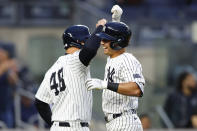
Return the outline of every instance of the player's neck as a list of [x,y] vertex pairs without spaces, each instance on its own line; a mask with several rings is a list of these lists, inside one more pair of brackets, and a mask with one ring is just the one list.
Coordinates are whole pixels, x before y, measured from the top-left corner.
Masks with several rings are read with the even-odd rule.
[[68,54],[72,54],[80,49],[75,47],[71,47],[67,49],[66,52]]
[[110,55],[110,58],[114,58],[124,53],[125,52],[125,48],[123,48],[123,49],[115,51],[114,53]]
[[185,88],[184,86],[182,90],[185,96],[190,96],[192,93],[190,89],[186,87]]

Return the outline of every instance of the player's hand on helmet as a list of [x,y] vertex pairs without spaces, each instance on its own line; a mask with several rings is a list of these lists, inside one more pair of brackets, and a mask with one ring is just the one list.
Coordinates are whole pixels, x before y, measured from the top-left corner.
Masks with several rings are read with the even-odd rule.
[[100,25],[104,26],[107,22],[107,20],[105,19],[101,19],[97,22],[96,27],[96,28]]
[[111,10],[112,16],[112,21],[115,22],[120,22],[121,16],[123,12],[123,10],[119,7],[121,6],[115,5],[114,5]]
[[107,87],[107,82],[104,81],[99,79],[87,79],[85,83],[86,86],[88,90],[97,89],[106,89]]

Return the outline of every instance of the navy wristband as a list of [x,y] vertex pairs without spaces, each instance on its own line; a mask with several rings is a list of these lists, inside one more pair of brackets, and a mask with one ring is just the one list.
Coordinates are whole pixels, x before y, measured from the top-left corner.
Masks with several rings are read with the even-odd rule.
[[111,90],[112,91],[117,92],[118,90],[119,83],[114,83],[108,82],[107,89]]

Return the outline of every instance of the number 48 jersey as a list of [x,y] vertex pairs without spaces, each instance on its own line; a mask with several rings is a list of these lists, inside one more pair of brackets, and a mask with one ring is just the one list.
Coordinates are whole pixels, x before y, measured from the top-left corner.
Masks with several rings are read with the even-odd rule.
[[77,120],[82,121],[89,121],[91,120],[92,108],[92,92],[87,90],[85,86],[85,82],[87,78],[90,78],[90,73],[89,68],[82,64],[80,60],[79,59],[79,51],[77,51],[77,52],[59,57],[59,58],[47,72],[37,92],[36,97],[38,99],[46,103],[51,105],[52,115],[52,121],[73,121]]

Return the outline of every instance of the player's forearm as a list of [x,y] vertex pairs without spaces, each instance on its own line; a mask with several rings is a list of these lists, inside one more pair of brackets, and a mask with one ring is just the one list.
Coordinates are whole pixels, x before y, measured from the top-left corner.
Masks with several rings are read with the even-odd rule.
[[117,92],[124,95],[133,96],[137,96],[138,97],[142,95],[142,93],[140,89],[136,83],[134,82],[131,82],[127,83],[120,83],[118,87],[118,91]]
[[95,33],[101,32],[103,28],[104,27],[100,25],[91,36],[87,41],[84,46],[82,50],[80,51],[79,58],[82,63],[86,66],[88,66],[89,63],[93,58],[96,54],[99,47],[100,47],[100,43],[101,39],[95,35],[97,34]]
[[48,104],[41,101],[37,99],[35,99],[35,105],[40,115],[45,122],[50,126],[52,125],[52,123],[51,119],[52,113],[49,105]]
[[135,96],[139,97],[142,96],[142,93],[140,89],[136,83],[134,82],[131,82],[127,83],[108,83],[108,85],[107,89],[117,92],[124,95],[131,96]]
[[102,31],[103,27],[101,24],[100,27],[99,25],[91,36],[86,42],[84,46],[84,48],[86,48],[90,50],[91,52],[95,52],[95,54],[100,46],[100,42],[101,40],[96,34]]
[[141,84],[141,85],[134,82],[122,83],[117,83],[107,82],[99,79],[95,79],[94,78],[86,80],[85,84],[88,90],[97,89],[107,89],[124,95],[130,96],[134,96],[139,97],[143,95],[143,93],[141,89],[143,88],[143,84]]

